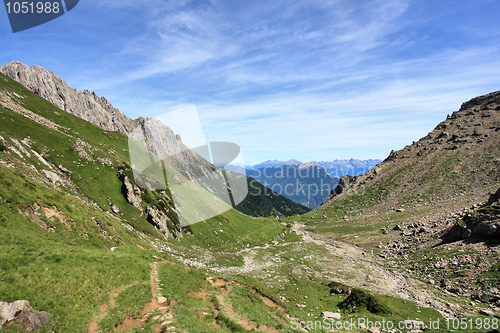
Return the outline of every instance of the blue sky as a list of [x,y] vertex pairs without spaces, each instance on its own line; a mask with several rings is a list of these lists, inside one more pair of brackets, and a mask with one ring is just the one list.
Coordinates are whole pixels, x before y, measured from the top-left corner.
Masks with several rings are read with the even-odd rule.
[[251,164],[270,159],[329,160],[349,158],[385,158],[392,149],[399,149],[425,135],[463,102],[473,97],[500,89],[500,0],[456,1],[354,0],[248,1],[80,0],[80,4],[68,13],[52,22],[12,35],[5,10],[0,10],[0,63],[18,60],[31,65],[37,64],[56,73],[78,90],[88,89],[108,98],[112,104],[131,117],[154,116],[191,104],[196,105],[208,141],[230,141],[240,144],[246,164]]

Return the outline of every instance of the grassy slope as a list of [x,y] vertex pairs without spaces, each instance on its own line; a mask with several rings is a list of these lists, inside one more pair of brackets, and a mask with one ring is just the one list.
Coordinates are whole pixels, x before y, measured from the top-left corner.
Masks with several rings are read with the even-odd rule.
[[[147,249],[148,245],[122,227],[119,221],[93,209],[70,197],[52,189],[40,185],[16,171],[0,166],[0,173],[2,180],[0,184],[0,278],[0,294],[2,300],[27,299],[35,309],[49,311],[52,317],[51,323],[41,332],[59,331],[72,332],[83,332],[86,325],[98,311],[99,304],[107,302],[109,297],[107,292],[129,285],[131,281],[148,282],[149,272],[148,262],[152,260],[153,251],[139,249],[136,244]],[[62,219],[56,218],[48,218],[42,213],[39,217],[53,232],[44,229],[34,222],[32,218],[21,215],[18,210],[24,210],[28,202],[36,202],[44,208],[56,207]],[[18,192],[11,189],[22,190],[22,200],[17,200]],[[120,246],[114,253],[107,250],[114,246]]]
[[[71,179],[85,196],[98,204],[105,212],[99,211],[84,204],[68,188],[47,186],[47,182],[40,172],[35,172],[30,165],[38,170],[47,169],[34,155],[22,159],[5,147],[0,152],[0,159],[15,168],[9,168],[0,164],[0,229],[0,261],[0,300],[28,299],[36,309],[49,311],[54,319],[43,331],[85,332],[85,326],[98,311],[100,304],[109,301],[108,292],[121,289],[136,281],[141,285],[149,283],[149,264],[157,253],[150,244],[142,240],[137,233],[128,231],[117,218],[111,217],[109,201],[119,207],[121,220],[151,237],[162,238],[161,234],[146,221],[143,213],[126,202],[121,192],[122,185],[117,176],[118,168],[127,171],[127,139],[122,133],[107,132],[89,123],[58,109],[43,99],[33,94],[14,81],[0,76],[1,89],[23,97],[15,99],[26,108],[65,128],[64,134],[39,124],[0,106],[0,133],[9,145],[13,145],[9,138],[20,140],[30,137],[32,149],[42,154],[51,165],[61,165],[72,171]],[[226,243],[237,242],[244,234],[250,243],[258,242],[262,235],[274,235],[282,230],[274,220],[251,218],[231,209],[223,216],[217,217],[205,224],[200,223],[192,228],[193,236],[186,235],[175,244],[204,247],[221,245],[217,237],[206,238],[202,235],[213,235],[215,230],[223,229]],[[78,137],[83,139],[94,148],[93,157],[109,158],[113,163],[113,167],[105,166],[97,162],[91,162],[79,157],[73,147]],[[143,206],[158,203],[158,193],[151,192],[144,199]],[[132,300],[125,304],[122,317],[134,311],[137,306]],[[34,203],[41,207],[35,215],[31,209]],[[44,210],[57,212],[56,216],[49,218]],[[108,248],[119,246],[116,251],[109,253]],[[150,299],[151,295],[143,294],[142,300]],[[113,322],[118,323],[125,318],[114,318]],[[7,327],[6,331],[16,331],[14,327]],[[251,234],[260,231],[259,238]]]

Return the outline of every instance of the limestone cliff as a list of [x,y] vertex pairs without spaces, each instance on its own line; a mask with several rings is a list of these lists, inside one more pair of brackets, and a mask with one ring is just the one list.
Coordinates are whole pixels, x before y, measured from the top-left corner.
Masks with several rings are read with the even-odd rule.
[[4,65],[0,66],[0,72],[18,82],[33,92],[47,100],[62,110],[77,116],[109,131],[117,131],[128,135],[135,131],[144,135],[147,147],[154,153],[162,158],[168,155],[177,154],[186,150],[180,138],[168,127],[156,119],[144,118],[132,119],[112,106],[110,102],[104,97],[99,97],[96,93],[86,90],[82,91],[72,88],[56,74],[37,65],[31,66],[15,61]]

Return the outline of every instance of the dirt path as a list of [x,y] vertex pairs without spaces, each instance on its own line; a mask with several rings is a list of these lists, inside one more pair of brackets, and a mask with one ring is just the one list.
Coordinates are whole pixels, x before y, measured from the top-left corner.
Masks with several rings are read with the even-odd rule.
[[[270,248],[276,249],[292,245],[296,246],[296,250],[309,254],[307,260],[320,268],[321,275],[338,281],[350,286],[363,288],[379,294],[388,295],[415,302],[420,306],[434,308],[446,317],[455,317],[457,309],[448,307],[446,302],[436,294],[432,293],[424,283],[382,265],[379,258],[361,248],[346,242],[322,239],[317,235],[304,230],[305,224],[294,223],[291,230],[302,238],[303,242],[282,243],[273,245],[269,244],[248,248],[232,253],[223,254],[243,255],[243,266],[218,266],[207,268],[214,272],[228,274],[252,274],[257,276],[262,272],[275,270],[277,263],[284,261],[262,260],[262,252]],[[326,250],[328,254],[322,253],[314,254],[309,244],[318,246]],[[191,258],[191,262],[196,261]]]
[[[160,310],[165,314],[162,316],[158,316],[155,320],[163,321],[162,325],[157,325],[157,330],[158,332],[162,330],[163,326],[169,325],[172,321],[168,320],[173,318],[172,314],[168,312],[167,306],[173,306],[173,302],[169,305],[167,303],[167,299],[162,296],[158,289],[159,282],[157,267],[157,263],[155,262],[150,264],[151,269],[150,278],[151,291],[152,297],[151,301],[146,304],[141,312],[139,318],[135,318],[130,316],[116,326],[116,331],[119,332],[135,328],[142,328],[145,324],[149,316],[156,310]],[[109,292],[110,298],[109,304],[103,303],[100,307],[100,312],[97,316],[93,318],[87,326],[87,333],[99,333],[99,326],[98,322],[107,316],[109,308],[114,308],[116,305],[116,299],[121,292],[137,284],[137,281],[132,284],[121,288],[117,291]]]
[[[221,293],[217,293],[216,297],[221,309],[221,312],[231,320],[241,326],[247,331],[253,330],[261,332],[281,332],[277,329],[275,327],[263,325],[259,326],[255,323],[237,311],[227,297],[231,291],[232,285],[243,286],[241,283],[234,281],[229,282],[223,279],[217,278],[209,278],[208,281],[215,287],[221,289]],[[276,307],[280,306],[256,289],[252,287],[252,291],[258,295],[268,307]],[[219,312],[217,309],[217,315]]]
[[150,264],[151,269],[150,278],[150,282],[151,288],[152,298],[151,302],[146,305],[147,308],[149,304],[149,307],[153,310],[158,308],[159,307],[158,298],[159,297],[158,292],[158,285],[160,281],[159,282],[157,267],[157,263],[155,262]]

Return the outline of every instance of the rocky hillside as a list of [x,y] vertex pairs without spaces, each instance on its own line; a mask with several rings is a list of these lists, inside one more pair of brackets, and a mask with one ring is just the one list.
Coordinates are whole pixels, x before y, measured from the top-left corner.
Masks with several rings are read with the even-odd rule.
[[0,66],[0,72],[20,83],[27,88],[36,94],[47,100],[60,109],[75,115],[96,125],[106,130],[127,133],[131,132],[134,128],[133,120],[128,117],[112,106],[107,99],[103,97],[99,97],[93,92],[86,90],[82,92],[72,88],[55,73],[47,70],[37,65],[31,67],[21,62],[14,61],[4,65]]
[[450,310],[457,311],[470,302],[486,307],[494,312],[500,311],[500,293],[497,288],[499,279],[500,247],[498,212],[498,193],[500,186],[500,92],[494,92],[471,100],[463,104],[460,109],[450,115],[426,136],[398,151],[393,151],[388,158],[367,173],[356,177],[344,176],[323,206],[302,218],[309,230],[322,239],[353,243],[378,256],[387,265],[417,276],[436,292],[443,292],[461,301],[459,306],[451,305]]
[[[378,198],[368,198],[374,203],[381,204],[387,209],[415,208],[439,204],[445,210],[455,210],[459,207],[464,207],[485,201],[491,193],[496,191],[500,181],[499,169],[500,163],[500,91],[475,98],[463,104],[459,111],[455,112],[423,138],[399,151],[392,151],[389,157],[370,172],[358,177],[345,177],[343,182],[348,194],[364,189],[369,190],[375,187],[379,188]],[[339,199],[333,198],[332,203]]]

